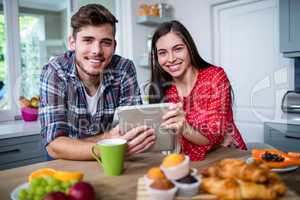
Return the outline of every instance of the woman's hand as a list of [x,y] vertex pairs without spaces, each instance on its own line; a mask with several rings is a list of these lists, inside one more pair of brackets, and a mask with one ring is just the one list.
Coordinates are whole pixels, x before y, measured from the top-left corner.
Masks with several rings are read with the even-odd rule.
[[161,125],[162,128],[171,129],[175,130],[176,134],[181,134],[185,125],[185,113],[183,110],[183,106],[181,102],[180,103],[174,104],[169,108],[169,110],[163,117],[164,122]]

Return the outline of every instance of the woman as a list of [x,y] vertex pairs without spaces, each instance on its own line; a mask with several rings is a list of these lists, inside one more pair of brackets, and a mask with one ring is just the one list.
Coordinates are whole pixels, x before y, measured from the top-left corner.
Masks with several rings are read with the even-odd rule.
[[212,65],[203,60],[198,53],[196,46],[188,30],[179,21],[170,21],[160,25],[153,35],[151,51],[151,82],[149,90],[149,103],[171,102],[175,105],[165,114],[163,126],[174,129],[178,135],[182,153],[189,155],[191,160],[203,160],[207,153],[221,144],[228,146],[233,145],[240,149],[246,149],[246,146],[234,122],[233,117],[231,97],[231,85],[223,69]]

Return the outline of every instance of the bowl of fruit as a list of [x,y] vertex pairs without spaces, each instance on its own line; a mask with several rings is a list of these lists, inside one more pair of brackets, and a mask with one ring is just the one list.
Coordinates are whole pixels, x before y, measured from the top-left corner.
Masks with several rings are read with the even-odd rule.
[[77,171],[65,171],[57,170],[50,168],[41,168],[31,173],[28,178],[28,182],[18,186],[12,191],[11,196],[11,200],[26,200],[30,199],[45,200],[96,200],[96,194],[94,189],[92,185],[87,182],[82,180],[84,176],[83,172]]
[[38,112],[39,102],[40,100],[38,96],[35,96],[30,99],[24,98],[26,97],[21,96],[19,100],[21,108],[21,112],[22,118],[24,121],[36,121],[38,118]]

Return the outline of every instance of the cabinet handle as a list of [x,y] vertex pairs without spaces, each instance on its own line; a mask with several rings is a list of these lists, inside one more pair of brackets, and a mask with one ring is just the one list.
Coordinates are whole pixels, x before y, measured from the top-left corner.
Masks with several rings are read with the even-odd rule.
[[286,138],[299,139],[300,139],[300,133],[299,136],[297,136],[294,134],[291,135],[287,133],[285,135]]
[[4,154],[8,154],[20,152],[20,149],[12,149],[10,150],[2,151],[1,150],[0,155]]

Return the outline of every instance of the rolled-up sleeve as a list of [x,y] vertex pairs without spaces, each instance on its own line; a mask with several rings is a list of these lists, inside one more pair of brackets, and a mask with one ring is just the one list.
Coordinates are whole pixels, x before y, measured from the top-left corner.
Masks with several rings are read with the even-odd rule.
[[49,64],[43,67],[40,79],[40,100],[39,117],[41,125],[41,134],[44,146],[46,146],[52,141],[56,138],[60,136],[67,136],[69,132],[69,127],[67,123],[67,118],[65,104],[65,85],[63,80],[58,76],[58,72],[54,69]]

